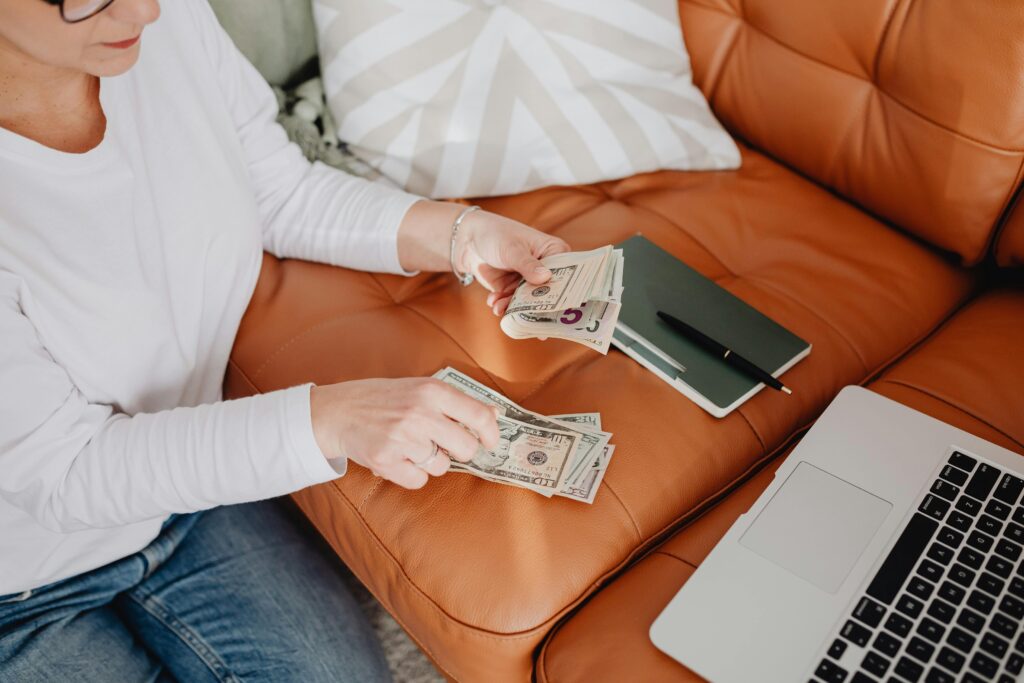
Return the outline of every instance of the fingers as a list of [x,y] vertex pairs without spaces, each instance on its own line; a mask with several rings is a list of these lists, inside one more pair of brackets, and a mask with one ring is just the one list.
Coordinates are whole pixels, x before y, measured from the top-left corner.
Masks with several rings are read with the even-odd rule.
[[496,447],[498,442],[497,409],[472,398],[453,388],[438,381],[439,395],[438,406],[442,413],[457,422],[461,423],[473,432],[486,449],[492,449]]
[[538,257],[542,258],[556,254],[563,253],[571,251],[571,246],[566,242],[560,238],[549,235],[547,237],[547,242],[538,253]]
[[512,295],[510,293],[509,295],[498,298],[491,304],[492,313],[497,316],[502,316],[506,311],[512,299]]
[[451,457],[462,462],[468,462],[476,456],[481,445],[479,441],[462,426],[446,418],[442,418],[444,423],[438,424],[434,432],[434,441],[442,448],[448,451]]
[[518,243],[510,247],[509,262],[510,267],[532,284],[542,284],[551,278],[551,271],[537,259],[525,244]]
[[408,460],[403,460],[387,466],[380,469],[379,474],[383,477],[404,488],[411,489],[420,489],[426,484],[429,478],[428,472],[421,469]]
[[435,452],[432,444],[429,452],[421,461],[423,465],[416,465],[416,462],[412,463],[420,469],[426,472],[431,476],[442,476],[450,470],[451,462],[450,458],[440,449]]

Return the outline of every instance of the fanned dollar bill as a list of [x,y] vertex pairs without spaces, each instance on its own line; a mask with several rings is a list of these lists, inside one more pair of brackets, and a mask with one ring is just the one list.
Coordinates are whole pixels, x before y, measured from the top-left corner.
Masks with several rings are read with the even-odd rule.
[[607,353],[621,307],[622,277],[624,262],[622,250],[607,246],[592,251],[563,253],[540,259],[552,272],[552,278],[542,285],[532,285],[523,281],[515,291],[501,322],[502,330],[512,338],[562,338],[577,342],[603,353]]
[[451,471],[472,474],[486,480],[527,488],[547,496],[557,495],[592,503],[610,456],[609,441],[612,435],[601,430],[600,416],[596,413],[570,414],[557,418],[544,416],[525,409],[497,392],[452,368],[448,367],[438,371],[433,377],[499,410],[498,426],[501,439],[495,451],[481,451],[473,461],[466,463],[452,462]]

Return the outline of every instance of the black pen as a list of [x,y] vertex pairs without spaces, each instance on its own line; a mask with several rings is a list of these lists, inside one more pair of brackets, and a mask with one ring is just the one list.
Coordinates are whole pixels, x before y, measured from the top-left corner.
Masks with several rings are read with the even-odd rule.
[[672,315],[659,310],[657,314],[662,320],[675,330],[713,355],[719,356],[730,365],[772,388],[792,395],[792,391],[769,373],[715,340]]

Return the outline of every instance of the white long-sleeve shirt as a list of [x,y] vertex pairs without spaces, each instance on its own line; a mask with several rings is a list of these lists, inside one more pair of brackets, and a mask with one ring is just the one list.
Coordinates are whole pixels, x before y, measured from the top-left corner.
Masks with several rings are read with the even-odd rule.
[[163,16],[143,32],[140,61],[124,75],[101,79],[101,101],[108,123],[102,144],[83,155],[58,152],[0,127],[0,594],[20,592],[95,568],[137,551],[153,539],[169,514],[280,495],[339,476],[346,463],[327,463],[312,434],[308,385],[223,403],[221,385],[230,349],[259,274],[262,251],[362,269],[399,273],[397,229],[408,208],[420,198],[307,162],[274,121],[278,109],[271,90],[221,29],[205,0],[175,0],[162,4]]

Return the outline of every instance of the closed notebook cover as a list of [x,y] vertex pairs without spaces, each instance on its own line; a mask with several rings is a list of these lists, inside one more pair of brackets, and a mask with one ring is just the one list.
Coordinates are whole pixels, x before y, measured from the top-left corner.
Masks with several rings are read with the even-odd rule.
[[671,328],[657,316],[658,309],[672,314],[770,373],[775,374],[809,352],[809,344],[735,296],[638,234],[621,244],[625,260],[622,305],[618,323],[626,328],[617,331],[615,344],[638,350],[630,335],[641,338],[675,361],[683,370],[678,369],[649,351],[640,351],[645,360],[669,378],[676,377],[721,410],[727,410],[758,387],[760,383],[706,351]]

